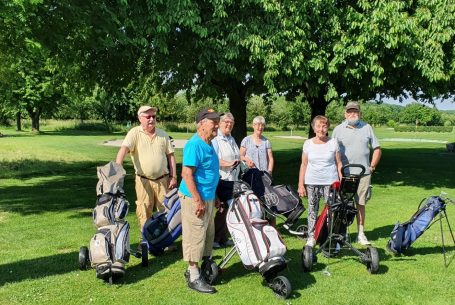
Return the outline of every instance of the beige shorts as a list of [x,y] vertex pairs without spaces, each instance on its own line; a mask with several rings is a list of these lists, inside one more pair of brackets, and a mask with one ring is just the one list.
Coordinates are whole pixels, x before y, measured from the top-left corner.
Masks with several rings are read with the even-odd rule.
[[211,256],[214,238],[214,207],[215,203],[214,200],[207,201],[203,201],[206,207],[204,216],[200,218],[196,216],[196,205],[191,197],[188,197],[180,194],[182,225],[182,241],[183,261],[200,262],[204,256]]
[[355,197],[355,202],[360,205],[366,205],[366,199],[368,190],[371,183],[371,175],[364,175],[360,180],[356,196]]

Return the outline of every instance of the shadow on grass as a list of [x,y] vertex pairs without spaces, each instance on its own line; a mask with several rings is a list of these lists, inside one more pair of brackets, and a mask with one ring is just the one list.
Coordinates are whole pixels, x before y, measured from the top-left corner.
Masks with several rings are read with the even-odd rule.
[[[300,263],[300,250],[291,249],[286,252],[285,257],[288,261],[287,268],[278,273],[277,276],[285,276],[290,282],[293,290],[290,299],[295,299],[300,297],[302,295],[296,290],[303,290],[314,284],[315,282],[314,276],[309,273],[303,273]],[[232,280],[252,274],[255,274],[262,279],[256,284],[269,288],[267,283],[259,273],[258,268],[254,268],[253,270],[247,270],[240,261],[233,264],[228,263],[221,271],[217,280],[216,285],[223,285],[228,283]],[[225,255],[217,255],[213,257],[218,265]],[[234,257],[238,255],[239,254],[235,254]],[[226,250],[229,251],[230,247]]]
[[60,254],[44,257],[24,260],[0,265],[0,287],[8,283],[20,282],[25,280],[42,278],[44,277],[62,274],[78,270],[77,262],[78,252],[69,252],[71,253]]
[[[382,158],[377,170],[374,174],[372,183],[375,185],[390,186],[411,186],[420,187],[425,189],[442,188],[455,188],[455,179],[451,178],[455,170],[455,155],[445,154],[445,150],[442,146],[441,148],[384,148],[382,151]],[[298,182],[298,176],[301,159],[301,148],[294,149],[283,149],[278,151],[274,151],[275,166],[273,174],[274,184],[290,184],[295,187]]]
[[[66,163],[49,161],[31,160],[23,160],[14,162],[3,162],[0,166],[0,178],[6,179],[7,178],[20,180],[16,185],[6,186],[0,186],[1,195],[0,198],[0,210],[20,213],[24,215],[38,214],[50,211],[59,211],[71,209],[92,208],[95,206],[96,198],[96,186],[98,179],[96,173],[96,167],[104,165],[106,161],[94,162],[80,162]],[[134,170],[129,163],[124,166],[127,173],[125,180],[125,193],[130,203],[130,208],[135,209]],[[89,216],[88,212],[80,212],[78,216],[83,217]],[[177,164],[178,168],[181,168],[181,164]],[[71,217],[77,217],[76,214]]]
[[[177,251],[166,252],[161,255],[157,256],[153,256],[149,254],[148,266],[144,267],[140,263],[130,267],[127,267],[125,277],[117,281],[117,283],[122,284],[130,284],[135,283],[142,280],[150,277],[160,272],[165,272],[167,266],[171,265],[178,261],[182,259],[181,241],[174,243],[177,247]],[[137,249],[139,244],[134,244],[130,247],[133,251]],[[141,260],[141,258],[136,258],[132,256],[129,260]],[[182,282],[183,280],[183,270],[182,271]]]

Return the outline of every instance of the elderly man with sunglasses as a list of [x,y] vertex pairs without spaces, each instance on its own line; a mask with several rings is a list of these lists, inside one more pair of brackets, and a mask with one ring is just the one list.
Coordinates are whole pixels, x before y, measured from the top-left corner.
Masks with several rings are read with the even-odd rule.
[[135,170],[136,175],[135,179],[136,201],[136,212],[141,232],[143,226],[146,221],[152,214],[154,210],[160,211],[164,211],[163,201],[166,194],[169,190],[177,186],[176,173],[176,165],[173,147],[169,137],[166,132],[156,127],[156,118],[157,108],[149,106],[141,106],[137,113],[140,125],[131,129],[127,134],[118,152],[116,159],[116,163],[122,165],[126,154],[130,153]]
[[367,123],[361,120],[361,112],[359,102],[349,101],[345,107],[345,120],[333,130],[332,137],[338,140],[340,150],[341,160],[343,165],[350,164],[359,164],[365,166],[365,172],[360,181],[355,200],[358,211],[357,216],[357,221],[358,235],[357,242],[363,245],[371,245],[364,232],[365,218],[365,207],[367,200],[367,195],[369,187],[371,183],[371,175],[375,170],[381,158],[381,151],[380,144],[371,126]]

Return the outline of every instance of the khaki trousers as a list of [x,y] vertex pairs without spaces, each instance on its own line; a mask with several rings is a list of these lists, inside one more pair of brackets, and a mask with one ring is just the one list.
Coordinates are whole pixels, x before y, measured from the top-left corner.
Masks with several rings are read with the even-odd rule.
[[214,200],[207,201],[203,201],[206,207],[204,216],[200,218],[196,216],[195,212],[196,210],[196,205],[191,197],[181,195],[180,199],[181,205],[182,227],[182,239],[183,261],[200,262],[204,256],[211,256],[214,238]]
[[136,213],[140,227],[141,233],[144,224],[148,218],[150,218],[154,211],[164,211],[164,207],[163,202],[166,195],[168,191],[168,182],[169,178],[167,176],[155,181],[150,180],[136,175],[135,183],[136,197],[137,197],[136,204]]

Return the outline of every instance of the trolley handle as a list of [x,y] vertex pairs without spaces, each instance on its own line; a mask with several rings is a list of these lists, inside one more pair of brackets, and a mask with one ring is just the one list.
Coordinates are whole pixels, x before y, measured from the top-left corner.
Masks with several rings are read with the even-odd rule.
[[361,169],[359,174],[354,174],[350,173],[349,175],[351,176],[360,177],[364,174],[366,170],[364,166],[360,164],[347,164],[342,167],[341,171],[344,177],[346,174],[346,169],[355,168]]

